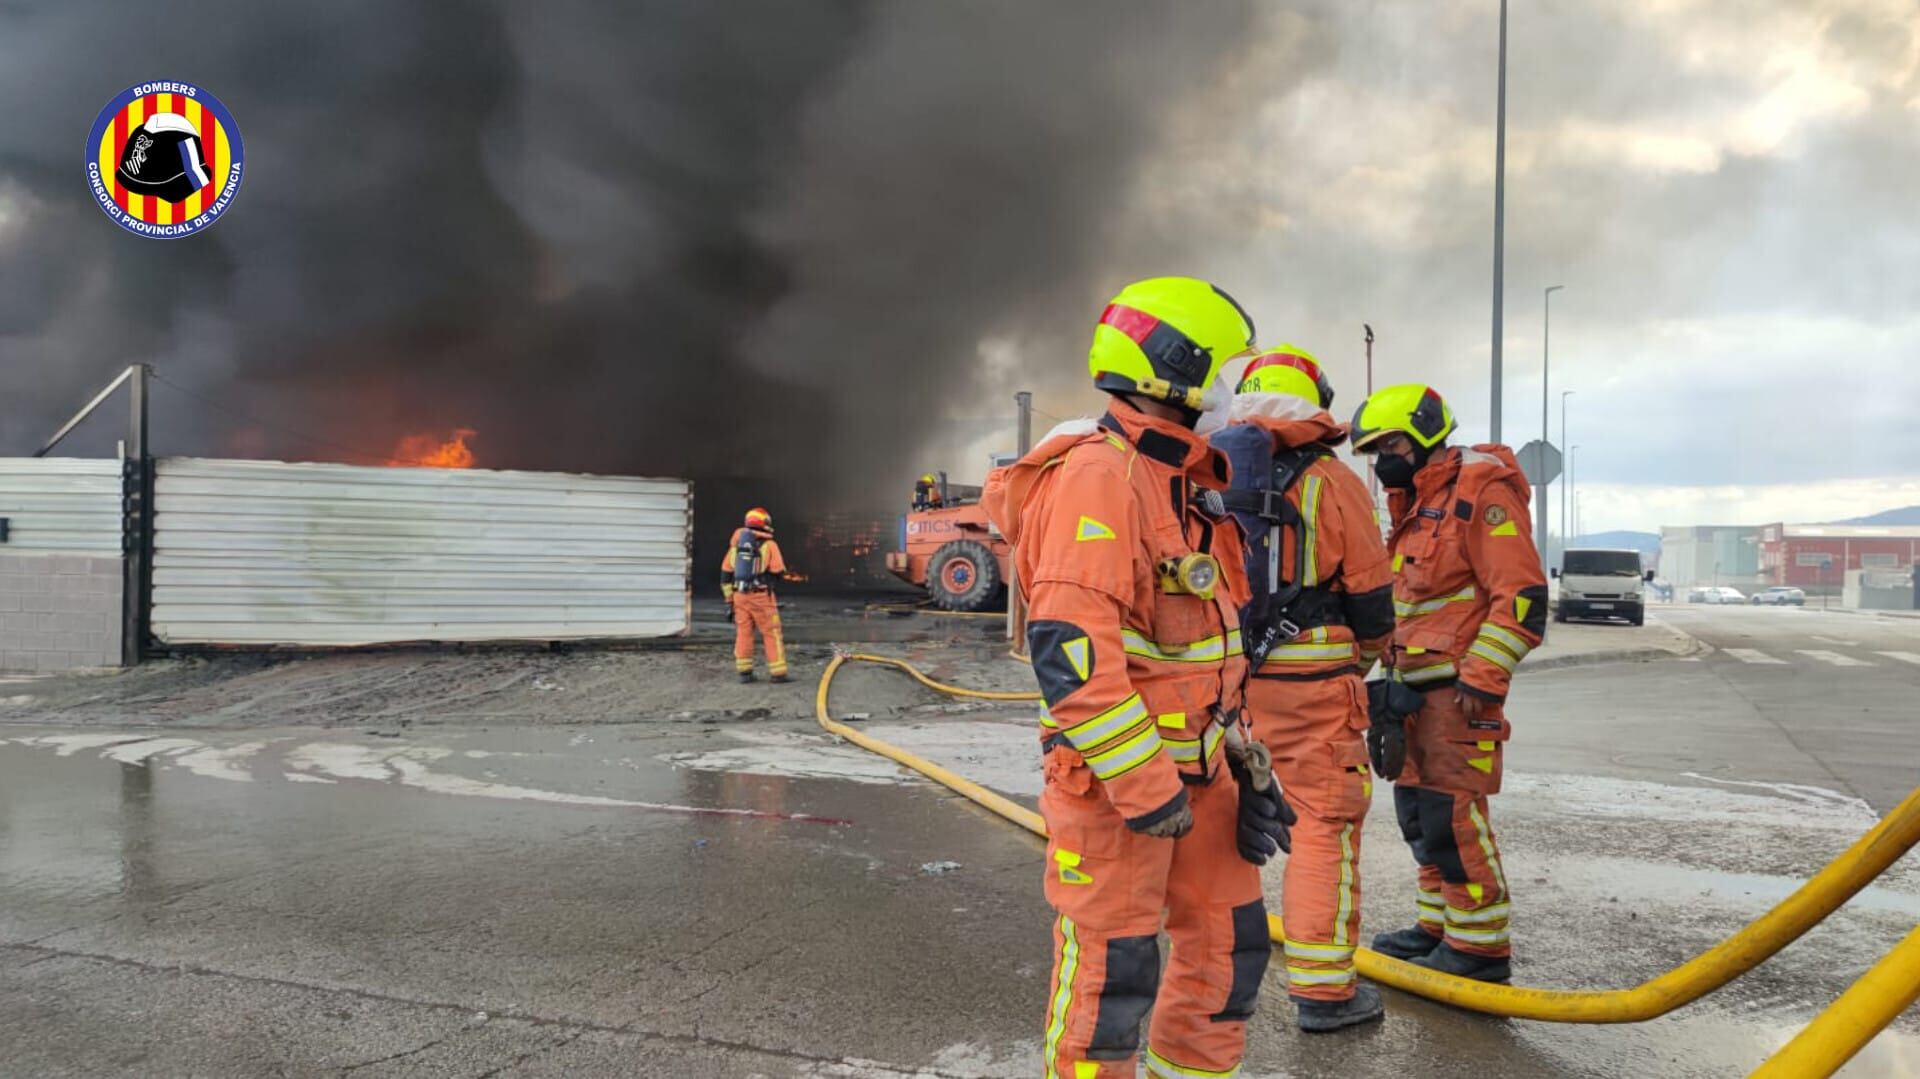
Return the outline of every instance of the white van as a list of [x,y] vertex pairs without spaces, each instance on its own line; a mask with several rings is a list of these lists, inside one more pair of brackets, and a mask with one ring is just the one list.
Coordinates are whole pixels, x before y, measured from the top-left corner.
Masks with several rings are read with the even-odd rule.
[[1562,567],[1551,572],[1559,582],[1559,599],[1554,619],[1561,623],[1573,618],[1621,618],[1638,627],[1644,623],[1645,597],[1644,584],[1655,576],[1642,568],[1640,552],[1630,549],[1575,548],[1564,551]]

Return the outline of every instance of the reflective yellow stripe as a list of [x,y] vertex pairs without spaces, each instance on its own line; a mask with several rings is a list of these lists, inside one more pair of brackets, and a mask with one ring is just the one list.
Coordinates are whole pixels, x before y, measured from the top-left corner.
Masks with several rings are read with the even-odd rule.
[[1419,685],[1457,676],[1457,668],[1451,661],[1440,664],[1409,669],[1395,669],[1391,675],[1407,685]]
[[1160,1079],[1235,1079],[1240,1073],[1241,1067],[1238,1063],[1228,1070],[1218,1071],[1189,1068],[1174,1064],[1150,1049],[1147,1054],[1146,1071],[1148,1075]]
[[1479,844],[1483,853],[1494,873],[1501,895],[1506,895],[1508,891],[1503,869],[1486,821],[1477,804],[1469,804],[1470,815],[1476,826]]
[[1485,660],[1499,667],[1510,675],[1520,661],[1506,652],[1503,648],[1483,640],[1476,640],[1468,650],[1468,654]]
[[1119,704],[1063,732],[1070,743],[1082,753],[1092,752],[1109,740],[1118,736],[1146,717],[1147,709],[1138,693],[1130,696]]
[[1446,936],[1471,943],[1489,945],[1505,943],[1510,940],[1510,930],[1506,928],[1491,930],[1471,930],[1449,923],[1445,930]]
[[1302,942],[1286,939],[1283,943],[1283,953],[1287,958],[1331,962],[1342,962],[1352,959],[1356,951],[1356,946],[1346,945]]
[[1437,910],[1423,906],[1419,910],[1417,920],[1422,923],[1437,925],[1444,925],[1445,921],[1443,913]]
[[1301,508],[1305,533],[1304,540],[1302,573],[1304,586],[1312,587],[1318,584],[1316,541],[1318,504],[1320,497],[1322,482],[1321,477],[1309,475],[1304,481]]
[[1498,643],[1517,658],[1524,658],[1531,650],[1531,646],[1517,635],[1499,626],[1489,623],[1483,623],[1479,628],[1477,636]]
[[1446,907],[1447,922],[1452,925],[1476,925],[1508,919],[1510,912],[1510,902],[1502,901],[1473,911],[1461,910],[1450,905]]
[[1147,727],[1142,733],[1103,753],[1087,758],[1087,764],[1102,781],[1118,777],[1150,759],[1161,749],[1162,744],[1156,728]]
[[1297,985],[1311,985],[1344,984],[1353,980],[1356,975],[1352,969],[1331,970],[1314,968],[1301,968],[1288,965],[1287,970],[1290,983]]
[[1396,597],[1395,602],[1396,615],[1401,618],[1415,617],[1435,612],[1452,603],[1469,601],[1475,598],[1475,588],[1469,585],[1457,592],[1446,596],[1415,602],[1404,601]]
[[1176,662],[1218,662],[1229,656],[1243,655],[1242,635],[1237,628],[1226,634],[1224,648],[1222,637],[1217,635],[1188,644],[1168,644],[1150,641],[1135,630],[1123,628],[1122,633],[1124,651],[1128,654],[1159,661]]
[[1349,822],[1343,826],[1340,838],[1341,855],[1338,890],[1339,894],[1335,931],[1335,943],[1345,945],[1348,941],[1348,927],[1352,914],[1354,871],[1354,852],[1352,842],[1353,824]]
[[1355,647],[1350,641],[1326,644],[1304,643],[1285,644],[1275,648],[1268,656],[1266,663],[1301,663],[1351,659],[1355,657]]
[[1170,757],[1177,763],[1188,764],[1198,763],[1204,758],[1211,759],[1224,737],[1224,728],[1216,724],[1210,724],[1199,739],[1180,739],[1166,738],[1162,740]]
[[1055,1065],[1060,1040],[1064,1033],[1072,997],[1072,983],[1077,971],[1079,952],[1076,929],[1072,920],[1063,915],[1058,918],[1063,940],[1057,983],[1050,1007],[1050,1013],[1045,1042],[1045,1079],[1058,1079],[1059,1073]]

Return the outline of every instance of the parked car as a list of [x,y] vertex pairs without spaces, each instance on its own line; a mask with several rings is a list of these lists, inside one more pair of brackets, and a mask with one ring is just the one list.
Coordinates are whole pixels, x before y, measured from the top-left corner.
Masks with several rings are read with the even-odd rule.
[[1786,586],[1773,586],[1750,596],[1750,603],[1757,605],[1785,605],[1804,606],[1806,599],[1804,591],[1798,588]]
[[1740,605],[1747,603],[1747,596],[1734,587],[1720,586],[1710,589],[1714,597],[1708,600],[1709,603]]
[[1708,603],[1713,601],[1711,594],[1713,590],[1707,587],[1692,587],[1687,594],[1687,603]]

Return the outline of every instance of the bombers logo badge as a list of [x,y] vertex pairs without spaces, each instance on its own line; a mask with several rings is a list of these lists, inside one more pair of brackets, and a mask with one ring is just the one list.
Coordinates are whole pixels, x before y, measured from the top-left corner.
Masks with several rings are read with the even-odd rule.
[[207,91],[189,82],[159,81],[130,86],[108,103],[95,121],[86,145],[86,172],[95,201],[109,217],[126,230],[146,237],[173,238],[204,230],[228,209],[241,184],[244,151],[240,131],[230,112]]
[[1496,527],[1504,523],[1509,519],[1509,515],[1503,507],[1498,505],[1489,505],[1482,514],[1487,525]]

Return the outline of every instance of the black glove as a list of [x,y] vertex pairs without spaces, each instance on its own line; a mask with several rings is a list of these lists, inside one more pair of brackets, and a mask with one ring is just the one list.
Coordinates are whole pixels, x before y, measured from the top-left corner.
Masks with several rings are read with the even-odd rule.
[[1270,758],[1263,747],[1255,744],[1251,762],[1234,753],[1228,754],[1229,768],[1239,785],[1239,798],[1236,843],[1241,857],[1256,866],[1265,865],[1275,852],[1291,852],[1290,826],[1297,822],[1297,815],[1287,803],[1271,770]]
[[1397,681],[1382,679],[1368,682],[1370,723],[1367,739],[1370,758],[1376,775],[1391,782],[1403,771],[1406,756],[1405,719],[1421,711],[1425,698],[1417,691]]

